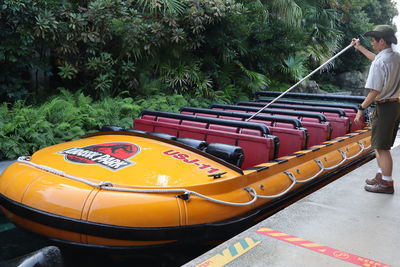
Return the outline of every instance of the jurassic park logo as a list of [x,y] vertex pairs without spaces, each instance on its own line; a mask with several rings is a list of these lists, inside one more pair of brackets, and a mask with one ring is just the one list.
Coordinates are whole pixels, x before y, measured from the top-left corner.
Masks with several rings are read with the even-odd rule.
[[131,158],[140,152],[140,147],[132,143],[113,142],[111,143],[105,143],[92,145],[84,147],[77,147],[69,148],[65,150],[57,152],[57,154],[65,155],[65,160],[73,163],[84,164],[96,164],[114,171],[119,170],[128,166],[135,164],[135,162],[130,161],[126,159]]

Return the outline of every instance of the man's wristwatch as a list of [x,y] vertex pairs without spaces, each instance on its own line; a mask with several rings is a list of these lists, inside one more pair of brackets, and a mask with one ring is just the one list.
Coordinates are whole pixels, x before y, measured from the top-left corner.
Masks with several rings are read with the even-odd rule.
[[359,105],[358,105],[357,109],[363,111],[366,109],[364,108],[363,108],[361,104]]

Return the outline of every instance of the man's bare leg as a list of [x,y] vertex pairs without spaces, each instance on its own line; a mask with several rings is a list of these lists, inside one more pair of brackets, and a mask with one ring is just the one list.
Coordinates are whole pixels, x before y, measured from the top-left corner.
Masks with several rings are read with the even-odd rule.
[[370,192],[377,193],[381,193],[394,194],[394,187],[392,178],[393,162],[390,150],[375,150],[378,164],[382,171],[382,175],[377,174],[377,176],[373,179],[367,179],[367,185],[364,186],[365,190]]
[[375,149],[378,165],[382,171],[383,178],[384,177],[390,177],[390,179],[383,179],[386,180],[392,180],[393,162],[390,150],[385,150]]

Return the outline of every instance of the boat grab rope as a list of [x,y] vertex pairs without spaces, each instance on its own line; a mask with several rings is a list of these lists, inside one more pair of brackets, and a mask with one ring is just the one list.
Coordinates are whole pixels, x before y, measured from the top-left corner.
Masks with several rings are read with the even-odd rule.
[[313,176],[303,180],[297,180],[295,176],[292,172],[288,171],[284,171],[283,173],[285,173],[289,178],[292,182],[290,186],[282,192],[274,195],[261,195],[257,194],[257,197],[263,199],[270,199],[280,197],[287,193],[289,191],[298,183],[305,183],[310,181],[317,177],[323,172],[327,170],[331,170],[336,168],[343,164],[345,161],[353,159],[358,156],[364,151],[370,148],[372,146],[364,147],[364,146],[361,142],[357,142],[358,146],[359,144],[360,149],[356,154],[350,157],[347,157],[346,153],[342,150],[340,149],[336,150],[341,154],[342,158],[340,162],[333,166],[329,167],[325,167],[322,161],[318,159],[314,159],[315,163],[316,162],[320,169],[317,173],[313,175]]
[[370,148],[370,146],[366,147],[361,142],[357,142],[361,150],[351,157],[347,157],[346,153],[339,149],[338,150],[342,157],[342,160],[334,166],[330,167],[325,167],[321,160],[317,159],[313,159],[321,169],[311,177],[303,180],[297,180],[293,172],[287,171],[282,172],[287,175],[292,182],[289,187],[284,190],[284,191],[274,195],[261,195],[256,192],[256,190],[250,187],[245,187],[244,190],[248,192],[252,199],[247,202],[242,202],[238,203],[225,201],[209,197],[194,191],[183,189],[148,189],[126,188],[115,187],[111,182],[103,181],[95,183],[83,178],[71,175],[59,170],[43,165],[32,162],[30,156],[22,156],[17,159],[18,162],[30,165],[41,170],[51,173],[79,182],[86,184],[93,187],[109,191],[121,192],[138,193],[180,193],[180,195],[176,196],[185,200],[189,200],[190,195],[194,195],[205,200],[219,204],[233,206],[245,206],[250,205],[257,201],[258,198],[265,199],[269,199],[281,197],[290,191],[297,183],[305,183],[318,177],[322,172],[336,168],[344,163],[345,161],[353,159],[358,156],[364,151]]
[[253,204],[257,199],[257,194],[253,188],[247,187],[245,189],[252,197],[251,201],[240,203],[236,203],[224,201],[212,198],[204,195],[197,192],[185,189],[144,189],[122,188],[116,187],[110,182],[103,181],[99,183],[95,183],[83,178],[67,174],[62,171],[46,166],[39,164],[34,163],[30,161],[30,157],[26,156],[22,156],[17,159],[18,162],[24,163],[45,171],[76,181],[86,184],[93,187],[98,188],[109,191],[123,192],[136,193],[178,193],[183,194],[176,196],[183,198],[187,197],[191,195],[194,195],[212,202],[225,205],[236,206],[245,206]]

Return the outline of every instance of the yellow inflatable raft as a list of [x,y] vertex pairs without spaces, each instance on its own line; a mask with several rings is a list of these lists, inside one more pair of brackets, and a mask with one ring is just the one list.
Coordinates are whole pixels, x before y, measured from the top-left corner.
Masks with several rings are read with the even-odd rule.
[[[146,248],[222,239],[251,225],[270,214],[273,207],[284,204],[288,197],[326,180],[330,176],[371,155],[370,142],[370,130],[366,128],[311,146],[304,142],[301,149],[277,158],[279,144],[292,141],[280,139],[270,133],[275,126],[262,123],[263,119],[272,119],[265,115],[255,118],[260,122],[247,122],[225,117],[209,117],[204,109],[203,116],[197,115],[145,112],[135,122],[135,130],[108,128],[101,132],[89,135],[82,139],[52,146],[38,151],[30,157],[21,157],[4,171],[0,178],[0,203],[5,214],[15,223],[21,227],[60,242],[85,246],[115,248]],[[267,160],[260,162],[257,148],[264,145],[271,150],[264,156]],[[192,138],[196,133],[205,137]],[[226,137],[225,144],[221,137]]]

